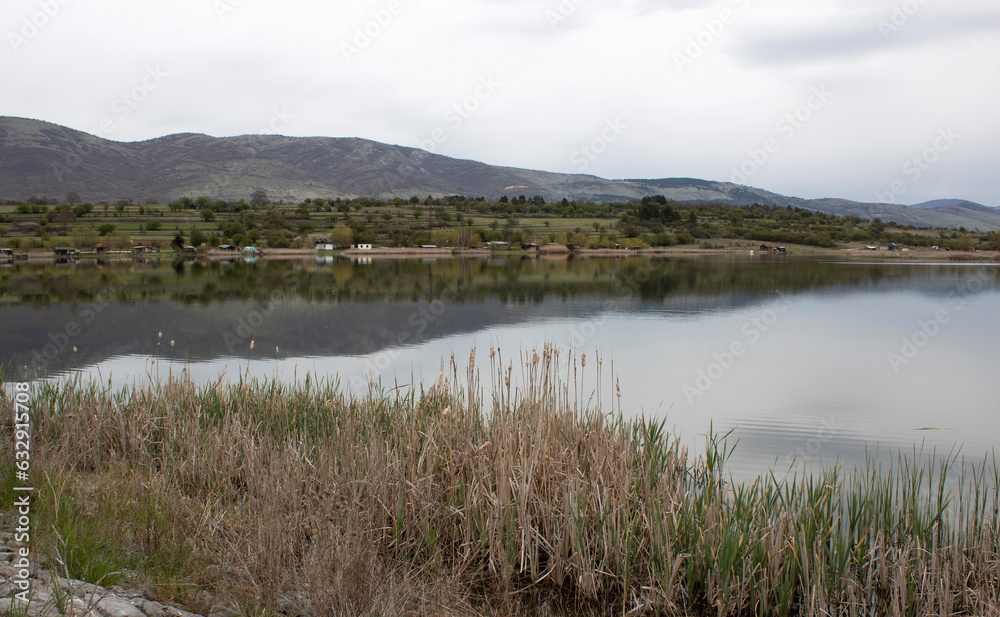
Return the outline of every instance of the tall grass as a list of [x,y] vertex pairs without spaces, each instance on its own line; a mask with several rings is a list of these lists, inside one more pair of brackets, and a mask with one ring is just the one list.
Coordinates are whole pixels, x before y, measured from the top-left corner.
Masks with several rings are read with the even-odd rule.
[[[970,468],[956,456],[903,456],[889,466],[870,458],[863,467],[779,479],[773,475],[735,486],[726,480],[725,465],[731,451],[722,437],[710,436],[704,455],[691,455],[665,428],[664,421],[603,412],[595,403],[602,395],[585,384],[586,359],[547,348],[508,360],[490,350],[489,396],[480,385],[475,353],[461,373],[453,357],[436,382],[421,390],[384,387],[374,382],[365,396],[351,396],[333,382],[289,384],[250,380],[197,386],[184,379],[114,390],[97,382],[39,383],[32,393],[36,474],[45,474],[40,518],[54,533],[40,529],[42,548],[74,554],[70,542],[85,542],[116,557],[115,568],[151,577],[160,594],[193,601],[204,588],[254,612],[296,609],[310,615],[514,614],[541,603],[570,613],[691,615],[1000,615],[1000,469],[995,456]],[[12,402],[5,397],[0,405],[4,430],[9,434]],[[74,574],[90,574],[80,556]]]

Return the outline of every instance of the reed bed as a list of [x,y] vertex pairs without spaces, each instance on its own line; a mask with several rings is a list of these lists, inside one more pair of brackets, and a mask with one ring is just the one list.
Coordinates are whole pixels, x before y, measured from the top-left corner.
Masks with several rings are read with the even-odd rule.
[[[100,382],[39,383],[32,390],[35,480],[40,490],[37,544],[73,576],[146,578],[159,594],[202,606],[219,597],[248,614],[361,615],[462,614],[768,615],[843,616],[1000,615],[1000,469],[995,456],[970,467],[956,456],[902,456],[891,466],[870,459],[865,467],[731,484],[724,465],[732,450],[721,437],[710,435],[704,454],[691,455],[658,419],[628,419],[620,410],[602,411],[599,361],[546,348],[509,359],[490,349],[489,388],[480,385],[474,350],[464,370],[452,358],[436,382],[419,389],[372,385],[365,395],[350,395],[334,381],[291,384],[243,379],[198,386],[182,378],[116,390]],[[0,401],[4,432],[11,433],[12,401]],[[3,499],[9,499],[12,472],[7,472]],[[589,390],[583,373],[599,375]]]

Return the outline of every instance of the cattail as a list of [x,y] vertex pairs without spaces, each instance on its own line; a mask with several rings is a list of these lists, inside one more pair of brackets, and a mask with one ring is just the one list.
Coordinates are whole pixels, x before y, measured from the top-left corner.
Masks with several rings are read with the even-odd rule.
[[175,342],[172,338],[170,341],[170,346],[172,349],[175,345]]
[[586,363],[586,354],[585,352],[581,354],[581,368],[585,367]]
[[77,351],[77,347],[75,346],[73,346],[72,350],[75,354]]
[[447,416],[450,414],[451,410],[450,411],[450,406],[446,406],[441,412],[443,416]]
[[475,348],[473,348],[470,353],[470,371],[475,369],[475,357],[476,355]]
[[493,359],[496,351],[495,348],[492,347],[491,346],[489,355],[491,359]]
[[440,388],[443,386],[444,378],[444,371],[440,371],[439,376],[437,382],[437,387]]
[[255,345],[255,341],[253,340],[251,340],[249,348],[251,349],[249,350],[253,350]]
[[536,350],[533,350],[532,363],[533,364],[537,364],[539,361],[539,356]]
[[279,352],[279,346],[276,346],[275,349],[275,353],[278,354]]
[[158,338],[162,338],[162,331],[159,331],[158,334]]

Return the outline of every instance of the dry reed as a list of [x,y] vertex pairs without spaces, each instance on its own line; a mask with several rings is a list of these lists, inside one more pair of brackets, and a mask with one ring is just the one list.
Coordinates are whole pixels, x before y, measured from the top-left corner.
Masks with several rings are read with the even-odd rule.
[[[589,390],[583,380],[585,360],[549,347],[509,360],[490,349],[491,404],[486,405],[473,354],[462,376],[453,357],[431,388],[418,391],[373,385],[364,396],[351,396],[335,382],[288,384],[244,379],[199,386],[183,379],[116,390],[98,383],[37,383],[32,390],[36,474],[45,474],[42,501],[76,504],[73,516],[98,520],[95,530],[167,594],[196,599],[189,585],[208,590],[252,612],[318,615],[517,614],[529,606],[592,614],[739,615],[1000,615],[1000,523],[997,460],[983,461],[969,472],[957,457],[903,457],[885,469],[873,460],[859,469],[733,485],[725,480],[726,442],[713,435],[703,456],[692,456],[665,429],[664,420],[632,419],[599,409],[599,383]],[[12,401],[0,401],[4,432],[11,433]],[[521,368],[520,387],[511,384],[516,362]],[[48,537],[51,551],[72,549]],[[49,508],[56,519],[64,505]],[[168,572],[160,562],[177,561]]]

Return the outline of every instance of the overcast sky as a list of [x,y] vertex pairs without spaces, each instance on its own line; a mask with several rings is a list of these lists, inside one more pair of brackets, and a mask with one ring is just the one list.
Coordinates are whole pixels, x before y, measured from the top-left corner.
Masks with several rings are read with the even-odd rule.
[[0,15],[4,47],[0,54],[0,114],[42,119],[121,141],[143,140],[182,131],[224,136],[252,133],[367,138],[495,164],[621,178],[692,177],[741,183],[804,198],[834,197],[909,204],[937,198],[961,198],[999,206],[1000,120],[1000,4],[995,0],[545,0],[539,1],[449,0],[4,0]]

